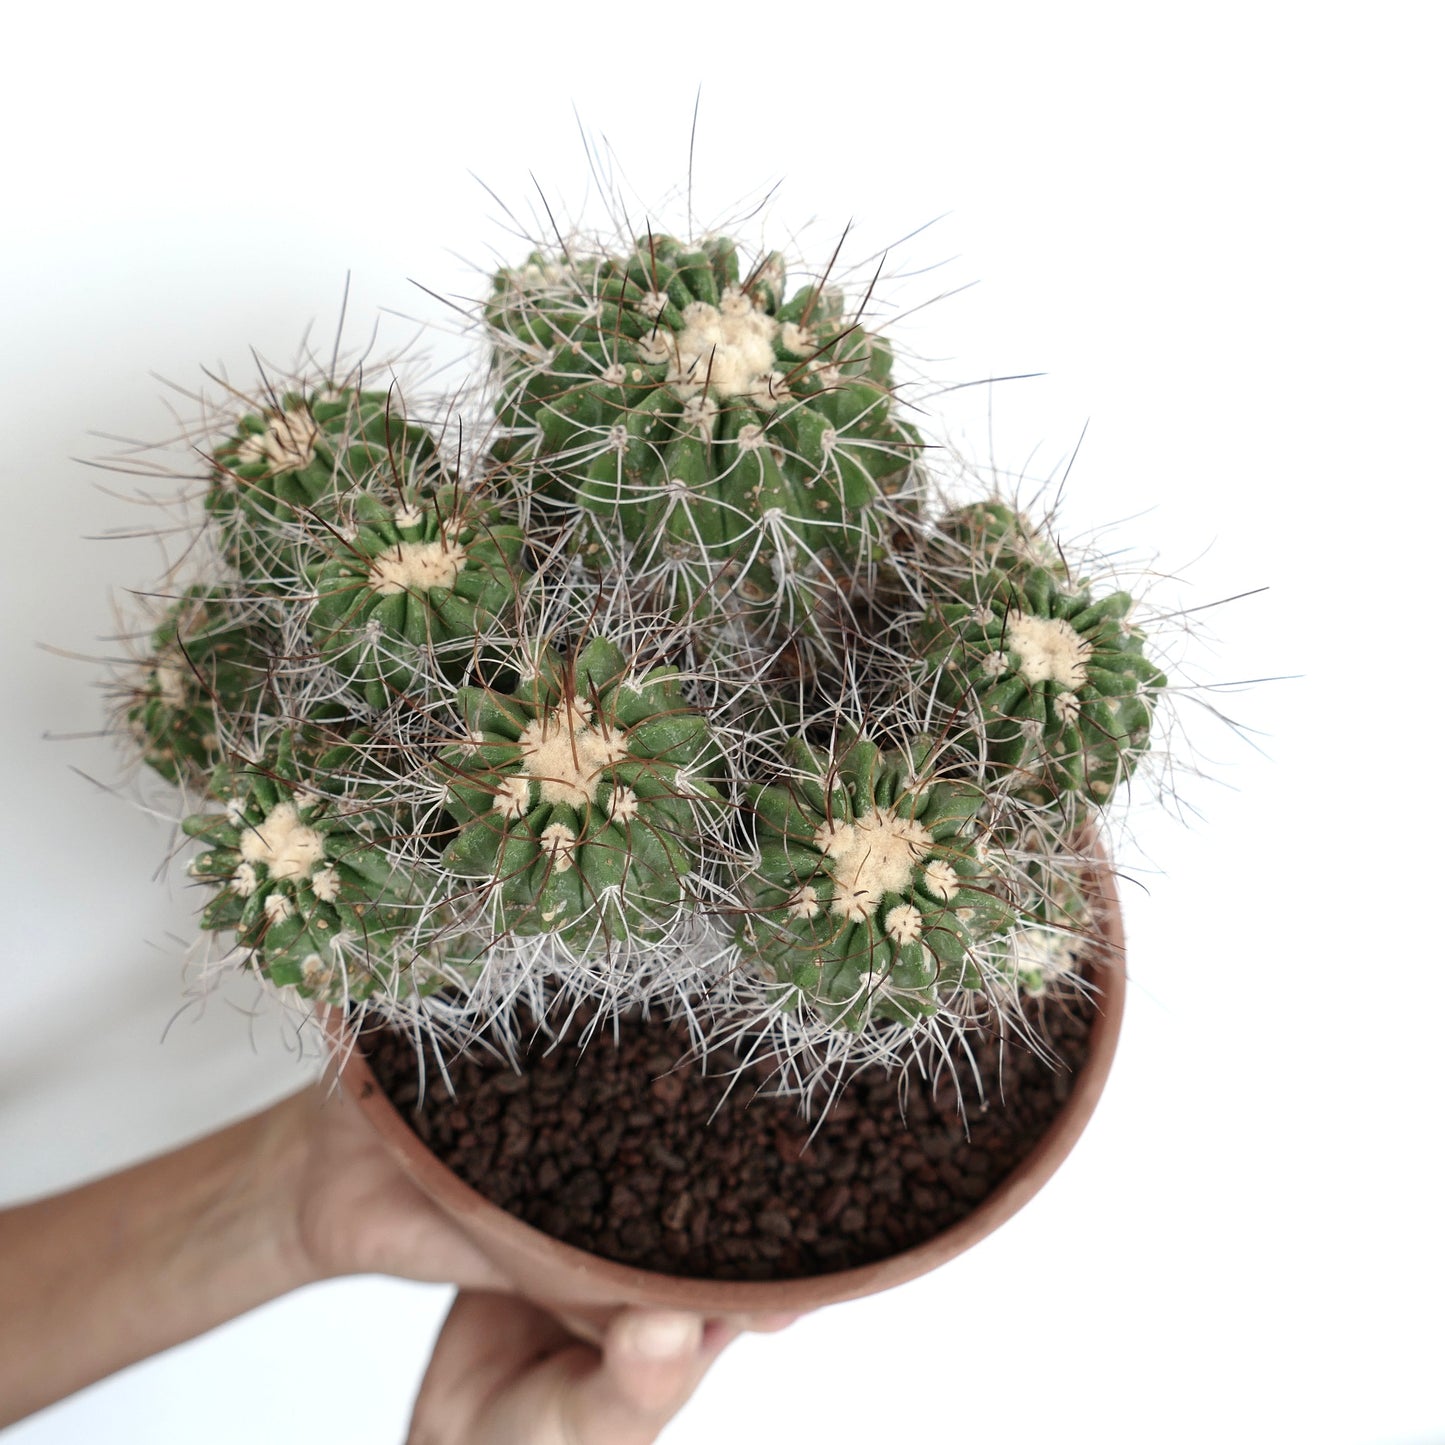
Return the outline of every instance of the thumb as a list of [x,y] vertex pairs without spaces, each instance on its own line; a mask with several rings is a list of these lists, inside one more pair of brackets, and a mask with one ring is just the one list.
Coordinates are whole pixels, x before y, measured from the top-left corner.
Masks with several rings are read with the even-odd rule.
[[478,1291],[460,1292],[439,1336],[413,1412],[408,1445],[649,1445],[690,1395],[717,1354],[738,1332],[733,1326],[704,1325],[697,1316],[661,1311],[628,1311],[610,1322],[601,1351],[577,1339],[556,1317],[521,1298]]
[[706,1325],[699,1316],[674,1311],[629,1310],[616,1317],[609,1325],[603,1340],[601,1362],[587,1372],[574,1375],[558,1402],[564,1439],[580,1445],[649,1445],[691,1395],[718,1354],[738,1331],[725,1325]]

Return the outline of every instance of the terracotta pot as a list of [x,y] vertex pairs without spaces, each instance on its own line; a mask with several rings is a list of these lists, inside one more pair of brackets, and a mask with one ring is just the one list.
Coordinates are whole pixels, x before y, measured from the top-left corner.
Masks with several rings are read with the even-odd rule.
[[[360,1050],[346,1049],[340,1080],[414,1182],[449,1213],[525,1294],[584,1326],[599,1328],[621,1307],[636,1305],[682,1309],[702,1314],[795,1313],[885,1290],[926,1273],[978,1242],[1018,1212],[1058,1168],[1082,1132],[1097,1103],[1114,1056],[1121,1024],[1125,981],[1124,944],[1118,899],[1111,871],[1100,854],[1100,865],[1089,880],[1102,946],[1093,962],[1097,993],[1090,1052],[1066,1103],[1038,1143],[986,1200],[961,1221],[930,1240],[888,1258],[854,1269],[774,1282],[713,1281],[660,1274],[609,1261],[552,1238],[497,1207],[458,1178],[428,1150],[381,1090]],[[334,1013],[327,1025],[335,1041],[340,1017]]]

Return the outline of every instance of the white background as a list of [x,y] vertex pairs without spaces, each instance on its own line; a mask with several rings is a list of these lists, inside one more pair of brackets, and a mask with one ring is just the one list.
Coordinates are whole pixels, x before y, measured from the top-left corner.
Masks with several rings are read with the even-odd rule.
[[[612,144],[638,214],[684,182],[694,98],[701,87],[694,199],[704,221],[780,182],[763,233],[824,256],[847,221],[854,261],[938,218],[889,254],[905,301],[980,283],[899,323],[900,343],[951,382],[1042,370],[1046,378],[955,392],[934,404],[951,434],[983,462],[1053,476],[1089,428],[1065,490],[1065,527],[1160,558],[1156,601],[1194,608],[1258,586],[1269,591],[1205,614],[1218,641],[1194,666],[1215,681],[1298,674],[1213,700],[1257,731],[1257,751],[1181,703],[1185,738],[1209,754],[1208,777],[1175,779],[1190,812],[1140,807],[1122,844],[1134,988],[1115,1076],[1087,1137],[1043,1196],[997,1235],[926,1280],[734,1347],[665,1438],[673,1445],[791,1442],[1298,1442],[1380,1445],[1443,1441],[1439,1031],[1445,1005],[1438,912],[1442,323],[1438,81],[1424,5],[957,5],[946,22],[909,0],[883,6],[515,8],[350,5],[329,19],[285,5],[74,6],[8,23],[3,240],[3,833],[0,838],[0,1198],[53,1190],[206,1131],[297,1088],[303,1077],[274,1016],[250,1022],[245,988],[178,1015],[192,899],[156,872],[170,833],[80,777],[116,778],[119,757],[91,734],[102,717],[96,670],[36,646],[104,653],[113,591],[150,580],[148,544],[84,539],[137,520],[75,460],[108,450],[90,431],[156,438],[171,426],[152,373],[191,384],[201,363],[250,376],[249,346],[285,362],[309,320],[329,334],[349,269],[355,342],[379,306],[445,324],[447,312],[407,281],[463,294],[477,282],[455,257],[517,256],[474,172],[514,207],[534,206],[532,176],[563,210],[596,219],[581,134]],[[446,1291],[364,1279],[306,1291],[89,1391],[11,1432],[16,1445],[398,1441]]]

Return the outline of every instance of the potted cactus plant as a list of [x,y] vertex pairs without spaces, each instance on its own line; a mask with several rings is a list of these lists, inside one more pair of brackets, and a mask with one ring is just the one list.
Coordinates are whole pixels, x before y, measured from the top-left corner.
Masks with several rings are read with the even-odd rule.
[[[202,472],[185,564],[168,578],[139,665],[116,684],[116,711],[150,767],[180,789],[209,955],[328,1015],[347,1084],[439,1200],[512,1258],[519,1283],[577,1309],[645,1299],[717,1309],[791,1307],[883,1287],[962,1247],[1021,1204],[1081,1130],[1107,1069],[1122,1005],[1122,933],[1097,824],[1145,754],[1166,678],[1151,659],[1135,598],[1057,546],[1049,522],[933,463],[917,418],[899,403],[892,350],[830,278],[714,235],[697,243],[653,233],[624,243],[573,241],[496,274],[477,312],[488,359],[471,390],[444,398],[323,368],[235,395],[201,424]],[[773,1161],[741,1205],[718,1191],[765,1155]]]

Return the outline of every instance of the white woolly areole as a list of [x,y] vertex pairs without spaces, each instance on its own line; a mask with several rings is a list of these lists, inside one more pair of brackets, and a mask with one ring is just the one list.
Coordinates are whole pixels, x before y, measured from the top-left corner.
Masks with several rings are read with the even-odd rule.
[[280,893],[272,893],[264,899],[263,909],[268,921],[274,924],[284,921],[293,915],[295,910],[292,900]]
[[1087,663],[1093,652],[1093,646],[1064,619],[1035,617],[1012,609],[1007,616],[1004,634],[1005,646],[1018,657],[1018,671],[1030,685],[1051,680],[1072,692],[1087,683]]
[[623,786],[614,791],[610,802],[609,815],[611,820],[624,823],[633,821],[638,815],[640,803],[637,794],[631,787]]
[[424,514],[420,509],[413,506],[404,506],[394,511],[393,518],[396,526],[400,529],[408,529],[420,525],[424,519]]
[[923,918],[921,912],[911,904],[896,904],[884,917],[884,931],[889,938],[901,945],[915,944],[920,938],[923,930]]
[[493,809],[509,819],[519,819],[527,812],[530,795],[530,782],[528,776],[514,775],[503,779],[499,790],[493,800]]
[[777,320],[753,306],[747,297],[730,289],[719,308],[705,302],[695,302],[684,310],[684,330],[673,338],[674,353],[668,379],[684,396],[705,385],[715,397],[749,396],[766,397],[775,394],[768,381],[775,375]]
[[668,300],[666,293],[656,291],[646,291],[637,302],[637,309],[649,319],[655,320],[665,310]]
[[797,355],[813,350],[816,341],[810,329],[790,321],[783,324],[781,330],[781,344],[785,350]]
[[541,802],[581,807],[595,800],[603,770],[627,757],[626,742],[605,727],[591,724],[591,704],[574,696],[543,719],[535,719],[524,728],[519,740],[523,752],[519,765],[522,776],[539,782]]
[[393,549],[370,560],[371,586],[378,595],[391,595],[404,591],[424,591],[437,587],[451,590],[464,563],[464,553],[450,546],[444,538],[428,542],[401,542]]
[[771,408],[781,401],[786,400],[790,395],[787,375],[779,370],[773,370],[760,379],[760,384],[751,393],[752,399],[758,404],[767,408]]
[[247,863],[264,863],[272,879],[305,879],[324,857],[324,840],[320,833],[300,822],[294,804],[288,801],[275,805],[261,825],[242,829],[239,852]]
[[914,869],[935,843],[931,832],[916,820],[899,817],[894,811],[873,809],[852,823],[825,822],[815,833],[814,844],[836,862],[833,872],[836,887],[831,911],[853,922],[863,922],[876,912],[885,893],[900,893],[909,887]]
[[317,898],[327,902],[333,902],[338,895],[341,881],[339,875],[334,868],[327,867],[317,871],[311,878],[312,889]]
[[258,886],[258,879],[254,866],[248,862],[242,862],[237,867],[231,879],[231,890],[241,897],[251,897],[255,892]]
[[668,336],[660,331],[654,331],[636,341],[638,356],[646,365],[658,365],[668,362],[673,355]]
[[752,300],[737,287],[729,286],[724,292],[718,308],[722,315],[736,317],[747,316],[753,313],[755,308]]
[[943,901],[947,900],[959,891],[959,879],[956,869],[944,860],[936,859],[928,863],[924,871],[923,881],[924,886],[931,895]]
[[686,401],[682,410],[683,425],[696,429],[705,436],[710,436],[718,411],[717,403],[708,396],[693,396]]
[[817,916],[821,909],[816,890],[810,885],[804,885],[791,896],[788,902],[788,912],[792,917],[802,919],[811,919]]
[[556,872],[563,873],[569,871],[573,865],[572,854],[577,845],[578,839],[576,833],[567,825],[560,823],[554,823],[544,828],[540,836],[541,847],[552,859]]
[[265,432],[244,439],[236,450],[239,464],[264,463],[269,474],[275,475],[302,470],[313,461],[319,430],[309,410],[305,406],[269,417]]

